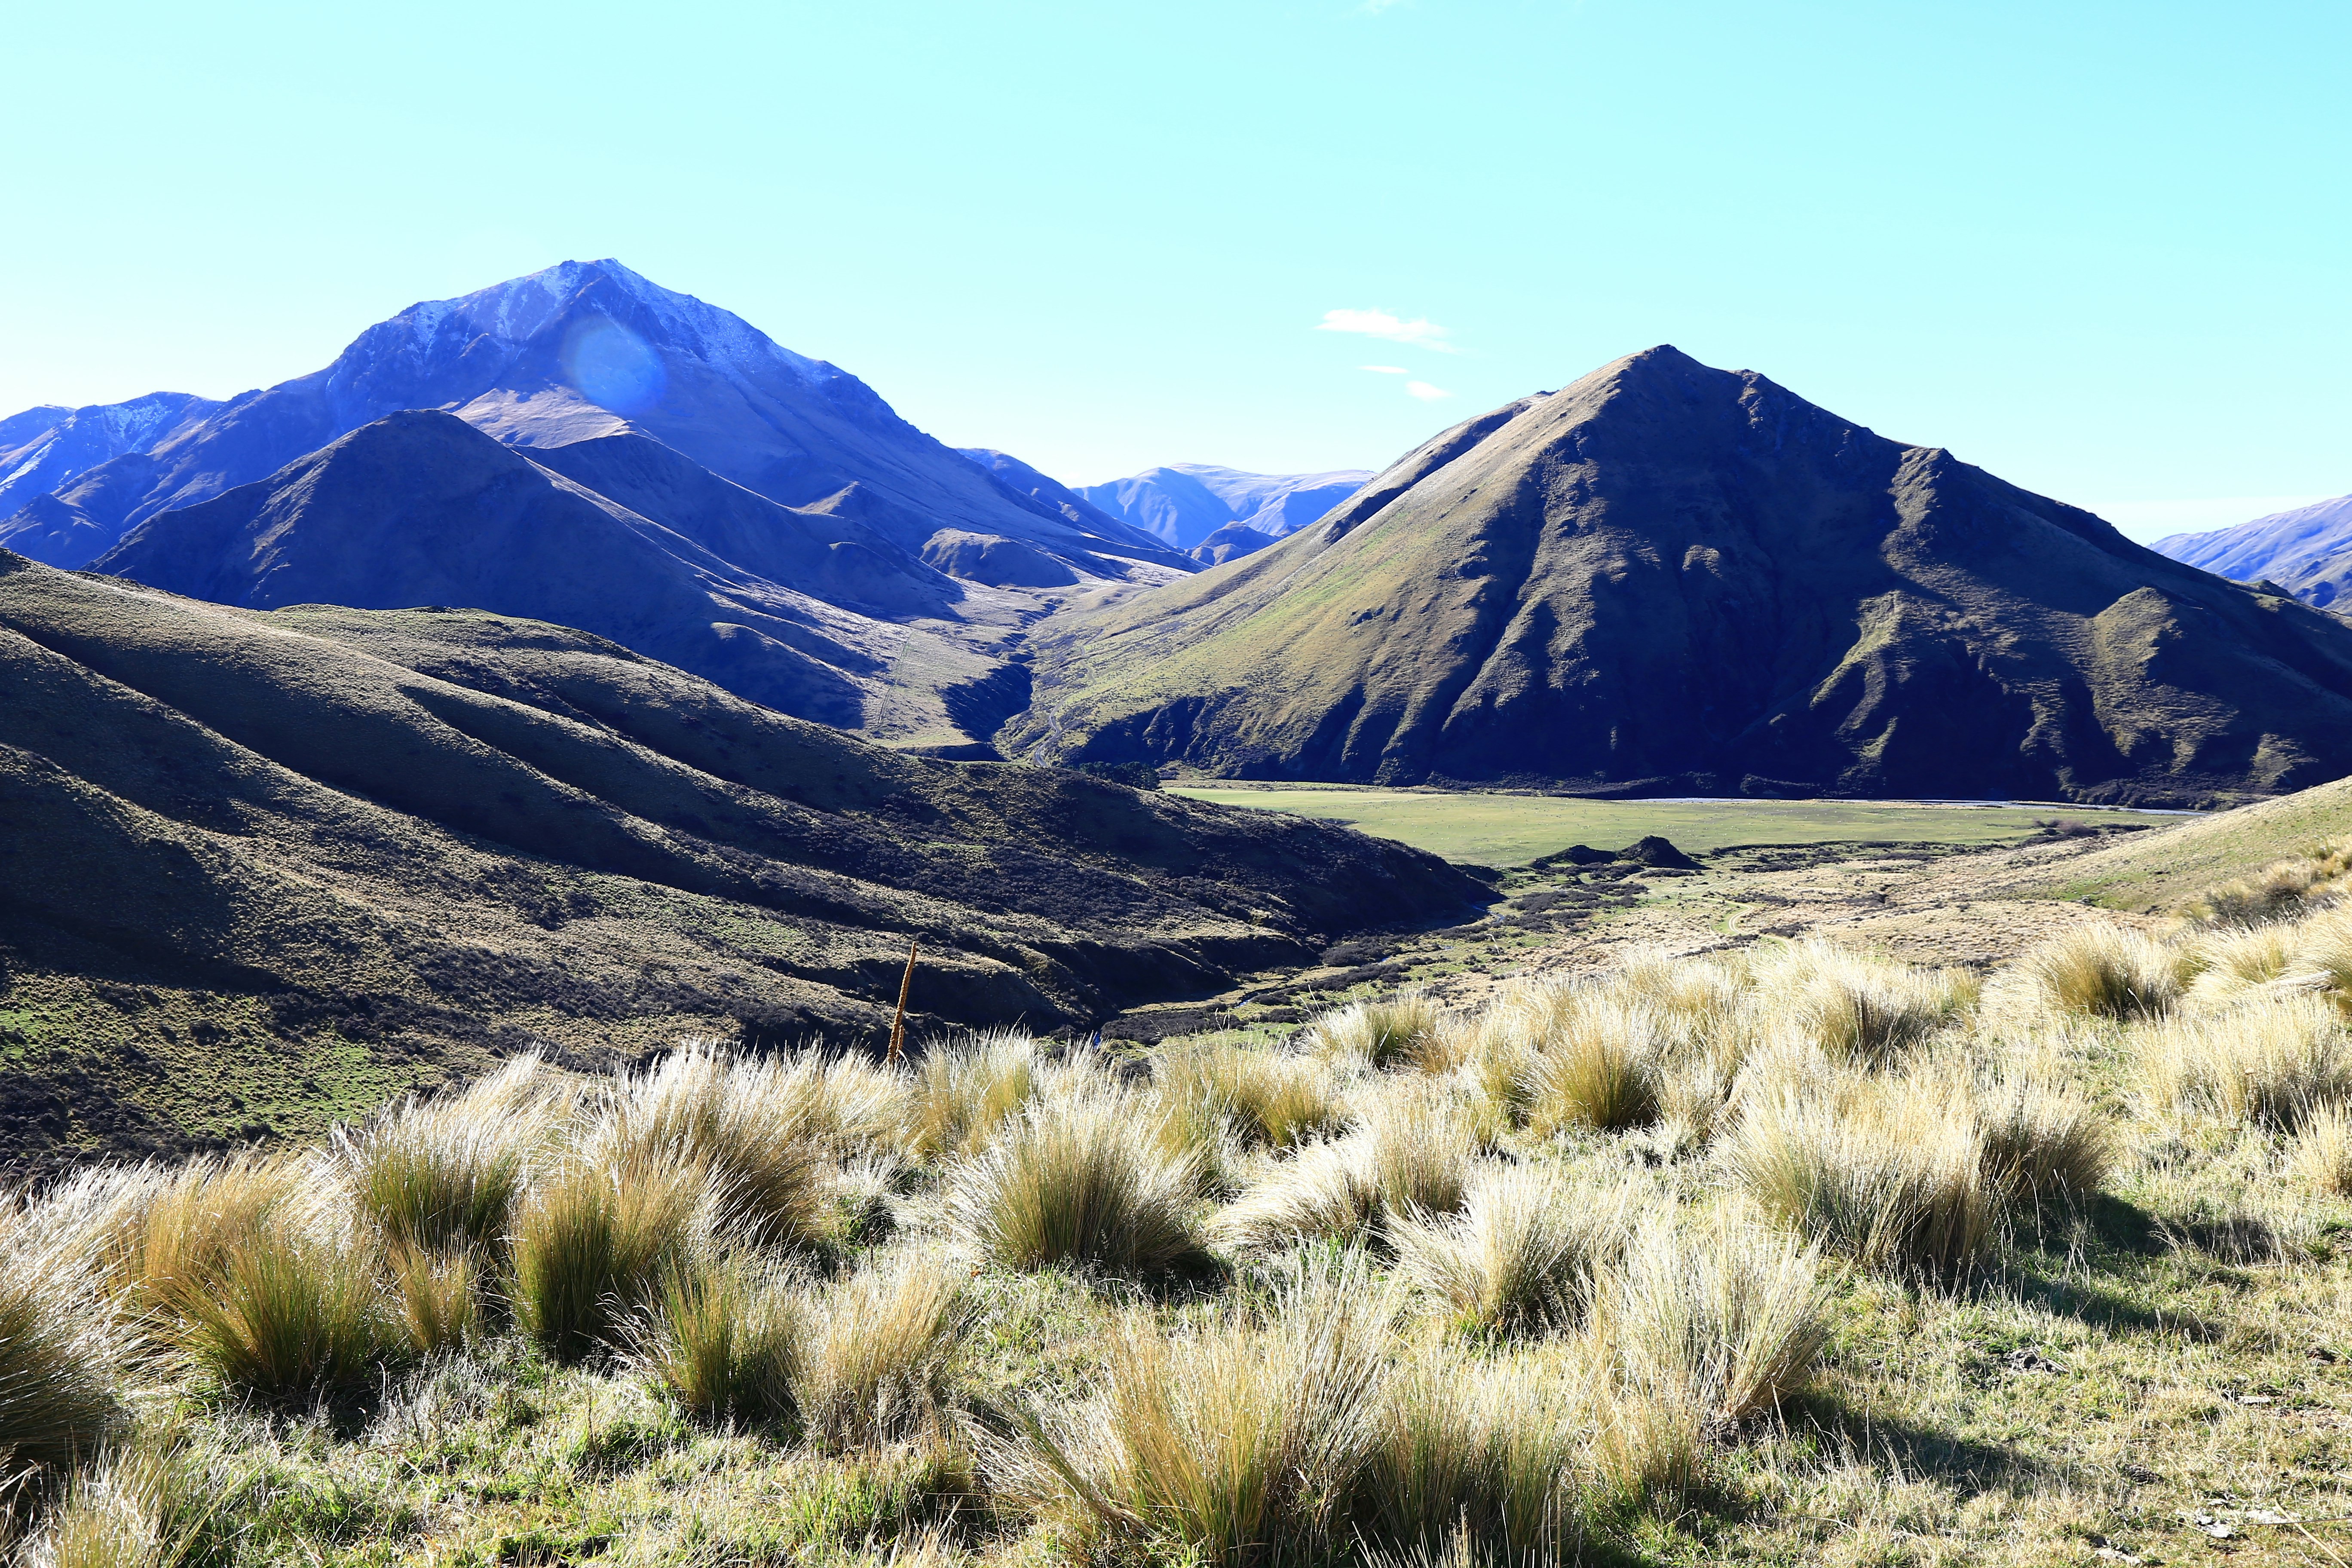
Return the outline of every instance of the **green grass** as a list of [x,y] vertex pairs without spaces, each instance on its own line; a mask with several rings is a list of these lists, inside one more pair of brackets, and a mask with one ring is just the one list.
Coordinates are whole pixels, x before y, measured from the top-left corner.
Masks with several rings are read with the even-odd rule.
[[[1287,811],[1345,823],[1369,834],[1392,838],[1461,863],[1517,866],[1579,843],[1614,850],[1650,835],[1664,836],[1684,850],[1698,852],[1745,844],[1807,844],[1850,840],[1978,844],[2011,842],[2031,835],[2036,821],[2079,815],[2063,806],[1959,806],[1889,802],[1794,801],[1609,801],[1519,794],[1308,784],[1263,786],[1185,784],[1171,792],[1215,804]],[[2182,821],[2177,815],[2100,812],[2089,819],[2163,826]]]

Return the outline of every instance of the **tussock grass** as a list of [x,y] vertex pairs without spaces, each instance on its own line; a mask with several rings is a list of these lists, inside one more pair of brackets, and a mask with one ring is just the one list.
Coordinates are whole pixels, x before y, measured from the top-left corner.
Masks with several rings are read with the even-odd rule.
[[1531,1128],[1540,1135],[1577,1126],[1615,1131],[1647,1124],[1658,1115],[1658,1079],[1669,1043],[1664,1017],[1647,1003],[1596,989],[1586,994],[1564,995],[1545,1018],[1521,1071],[1521,1096]]
[[171,1294],[172,1306],[185,1321],[183,1343],[194,1359],[228,1386],[274,1400],[291,1401],[325,1390],[349,1390],[373,1384],[380,1365],[402,1353],[406,1341],[379,1286],[373,1255],[350,1237],[319,1233],[283,1215],[275,1215],[250,1229],[215,1268],[199,1278],[179,1280]]
[[672,1053],[646,1073],[622,1080],[595,1134],[601,1157],[616,1168],[700,1168],[725,1208],[729,1221],[763,1243],[803,1244],[823,1239],[831,1213],[828,1190],[837,1110],[823,1067],[810,1057],[773,1059],[747,1057],[698,1040]]
[[961,1279],[946,1260],[919,1253],[856,1275],[828,1289],[814,1309],[800,1389],[801,1405],[809,1434],[836,1447],[873,1446],[907,1437],[936,1424],[947,1396],[949,1371],[956,1338],[970,1320]]
[[979,1256],[1002,1266],[1026,1269],[1059,1264],[1093,1264],[1117,1269],[1147,1271],[1169,1268],[1195,1251],[1199,1239],[1192,1215],[1196,1172],[1192,1155],[1165,1156],[1148,1137],[1143,1108],[1123,1093],[1045,1099],[1025,1110],[987,1147],[951,1172],[947,1205],[950,1226]]
[[1698,1224],[1655,1218],[1640,1228],[1601,1294],[1602,1337],[1616,1356],[1632,1388],[1654,1407],[1646,1419],[1664,1417],[1665,1439],[1628,1435],[1635,1470],[1675,1469],[1675,1413],[1684,1413],[1709,1431],[1722,1432],[1776,1408],[1810,1379],[1828,1336],[1827,1292],[1812,1251],[1738,1217],[1720,1215]]
[[709,1196],[708,1173],[700,1165],[576,1158],[541,1182],[519,1210],[511,1242],[509,1297],[518,1325],[558,1360],[577,1360],[601,1345],[614,1344],[626,1313],[647,1300],[685,1256]]
[[1042,1060],[1039,1045],[1024,1032],[1008,1030],[972,1034],[931,1046],[919,1066],[908,1112],[908,1152],[920,1159],[971,1153],[985,1146],[1002,1124],[1019,1111],[1036,1092]]
[[146,1436],[110,1451],[75,1479],[44,1532],[19,1559],[26,1568],[177,1568],[212,1555],[210,1531],[223,1495],[169,1435]]
[[1286,1148],[1336,1128],[1344,1120],[1328,1066],[1321,1061],[1251,1048],[1226,1039],[1165,1048],[1153,1058],[1154,1085],[1163,1103],[1203,1107],[1228,1119],[1245,1144]]
[[249,1153],[191,1161],[173,1172],[148,1166],[115,1189],[105,1209],[92,1217],[97,1247],[121,1286],[129,1310],[148,1319],[152,1332],[165,1334],[191,1295],[200,1294],[297,1192],[317,1181],[309,1163],[292,1155]]
[[1354,1002],[1323,1015],[1305,1032],[1304,1042],[1307,1050],[1335,1062],[1374,1070],[1408,1068],[1440,1071],[1451,1064],[1453,1047],[1448,1038],[1448,1021],[1435,1001],[1425,993],[1411,989],[1389,998]]
[[1997,1194],[1984,1174],[1985,1148],[1971,1105],[1953,1088],[1919,1079],[1849,1079],[1769,1089],[1748,1103],[1717,1150],[1727,1168],[1770,1217],[1867,1267],[1956,1279],[1976,1267],[1992,1239]]
[[1948,971],[1931,971],[1869,957],[1826,942],[1798,942],[1754,961],[1755,1008],[1783,1029],[1812,1042],[1831,1055],[1870,1065],[1885,1065],[1929,1039],[1974,999],[1974,982]]
[[1630,1185],[1604,1188],[1575,1180],[1556,1168],[1490,1166],[1478,1170],[1467,1184],[1463,1213],[1451,1218],[1410,1212],[1391,1219],[1387,1231],[1402,1276],[1483,1328],[1507,1331],[1563,1325],[1583,1313],[1596,1272],[1615,1259],[1631,1231],[1636,1198]]
[[2352,839],[2318,845],[2303,856],[2276,861],[2250,876],[2221,884],[2190,899],[2181,909],[2189,920],[2207,925],[2252,926],[2302,916],[2343,898],[2347,879],[2352,879]]
[[[75,1258],[11,1247],[0,1252],[0,1447],[7,1471],[59,1471],[95,1451],[117,1429],[124,1414],[112,1384],[121,1350],[103,1316],[88,1310],[85,1281],[76,1277]],[[7,1513],[6,1493],[0,1491],[0,1521]]]
[[802,1368],[803,1324],[783,1288],[755,1279],[739,1260],[709,1261],[688,1254],[665,1273],[654,1291],[648,1315],[629,1335],[637,1363],[648,1378],[690,1416],[707,1423],[791,1423],[799,1411],[795,1390]]
[[2088,925],[2030,951],[2021,963],[2025,975],[2038,987],[2048,1006],[2059,1015],[2123,1020],[2155,1017],[2169,1012],[2183,991],[2180,956],[2143,933],[2116,925]]
[[476,1339],[483,1327],[480,1268],[471,1252],[440,1253],[422,1248],[394,1249],[388,1260],[396,1314],[410,1348],[418,1355],[426,1356],[460,1348]]
[[2110,1118],[2080,1096],[2053,1086],[2031,1071],[2013,1070],[1977,1092],[1977,1121],[1982,1142],[1982,1167],[1989,1185],[2002,1200],[2032,1207],[2053,1202],[2079,1202],[2101,1190],[2116,1158],[2116,1138]]
[[1463,1110],[1440,1089],[1411,1079],[1412,1090],[1381,1092],[1367,1100],[1357,1125],[1343,1137],[1302,1146],[1284,1159],[1262,1163],[1237,1199],[1215,1216],[1213,1231],[1228,1245],[1246,1250],[1275,1250],[1306,1239],[1336,1242],[1382,1241],[1391,1217],[1410,1214],[1444,1214],[1458,1209],[1479,1143]]
[[356,1131],[337,1130],[337,1153],[360,1209],[375,1222],[389,1243],[399,1247],[446,1249],[469,1246],[488,1247],[502,1242],[516,1199],[522,1189],[530,1141],[535,1130],[518,1124],[505,1113],[479,1114],[462,1105],[425,1105],[411,1100]]
[[2145,1083],[2158,1103],[2177,1109],[2192,1107],[2232,1121],[2291,1131],[2319,1108],[2352,1102],[2352,1042],[2347,1042],[2343,1019],[2325,1000],[2306,994],[2286,994],[2249,999],[2221,1011],[2173,1018],[2142,1035],[2140,1061]]
[[1181,1552],[1214,1563],[1252,1564],[1286,1560],[1328,1546],[1346,1515],[1381,1432],[1386,1352],[1398,1303],[1359,1253],[1301,1258],[1282,1281],[1257,1322],[1220,1324],[1173,1339],[1131,1321],[1115,1338],[1095,1394],[1076,1408],[1024,1416],[1023,1440],[993,1447],[994,1471],[1007,1492],[1065,1519],[1078,1537],[1158,1552]]
[[1567,1553],[1584,1521],[1591,1482],[1588,1451],[1597,1396],[1587,1367],[1555,1356],[1477,1363],[1444,1351],[1425,1351],[1390,1384],[1378,1435],[1360,1492],[1360,1531],[1366,1539],[1429,1557],[1450,1550],[1497,1562],[1556,1561]]
[[2289,1152],[2288,1167],[2294,1174],[2320,1192],[2337,1196],[2352,1196],[2352,1113],[2341,1105],[2323,1104],[2312,1110],[2304,1119]]

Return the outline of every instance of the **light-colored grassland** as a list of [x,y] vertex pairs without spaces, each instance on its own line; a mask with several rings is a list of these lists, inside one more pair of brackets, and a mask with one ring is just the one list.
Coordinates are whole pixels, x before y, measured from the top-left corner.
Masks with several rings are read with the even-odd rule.
[[2183,819],[2165,814],[2085,811],[2063,806],[1957,805],[1930,803],[1840,801],[1612,801],[1500,792],[1307,784],[1186,784],[1170,786],[1172,793],[1223,805],[1292,812],[1346,823],[1370,834],[1396,839],[1458,862],[1514,867],[1578,844],[1615,850],[1656,834],[1689,852],[1705,852],[1733,845],[1862,841],[1971,845],[2017,842],[2033,834],[2036,823],[2073,816],[2097,823],[2172,826]]
[[591,1079],[525,1060],[467,1089],[394,1105],[314,1146],[80,1173],[0,1208],[0,1511],[27,1563],[78,1565],[668,1563],[2011,1563],[2197,1560],[2224,1544],[2243,1563],[2326,1563],[2352,1550],[2352,980],[2338,914],[2315,900],[2269,925],[2065,938],[1978,977],[1807,942],[1623,962],[1577,980],[1514,980],[1460,1010],[1410,991],[1311,1018],[1287,1038],[1228,1034],[1121,1056],[1010,1035],[939,1043],[903,1068],[810,1050],[764,1058],[692,1042],[640,1072]]

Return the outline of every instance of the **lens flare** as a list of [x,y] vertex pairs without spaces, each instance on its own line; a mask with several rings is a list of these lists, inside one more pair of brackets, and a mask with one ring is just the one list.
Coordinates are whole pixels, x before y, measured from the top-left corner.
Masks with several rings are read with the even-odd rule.
[[568,382],[587,398],[601,406],[625,415],[635,414],[659,402],[666,380],[661,362],[652,348],[619,322],[600,317],[578,323],[567,334],[559,358]]

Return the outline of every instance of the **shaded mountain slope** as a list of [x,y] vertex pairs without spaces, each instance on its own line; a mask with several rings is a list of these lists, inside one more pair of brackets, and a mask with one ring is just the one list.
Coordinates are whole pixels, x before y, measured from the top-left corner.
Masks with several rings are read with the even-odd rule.
[[1222,987],[1236,969],[1300,960],[1333,932],[1446,911],[1478,888],[1432,857],[1306,820],[1217,808],[1045,770],[911,759],[748,704],[707,683],[574,630],[472,612],[233,611],[0,555],[0,1155],[19,1163],[75,1149],[169,1148],[301,1127],[394,1089],[532,1046],[589,1057],[645,1050],[686,1031],[867,1038],[886,1025],[909,938],[922,943],[918,1023],[1082,1024],[1136,1001]]
[[1017,493],[901,419],[855,375],[787,351],[731,313],[653,284],[615,261],[563,264],[457,299],[420,303],[365,331],[326,369],[235,398],[199,422],[121,459],[114,474],[92,469],[71,500],[100,550],[145,519],[257,480],[362,426],[403,409],[446,408],[510,445],[560,446],[634,431],[649,434],[719,476],[787,506],[816,505],[856,492],[864,520],[914,553],[942,528],[1020,541],[1089,573],[1099,552],[1112,563],[1150,558],[1172,573],[1189,564],[1126,535],[1099,539],[1045,504]]
[[1074,761],[1182,760],[1227,776],[1395,782],[1509,780],[1614,791],[1798,793],[2185,801],[2315,784],[2352,770],[2352,628],[2283,596],[2253,593],[2131,544],[2095,516],[2018,489],[1937,449],[1903,447],[1836,417],[1754,374],[1715,371],[1662,346],[1454,427],[1379,476],[1320,523],[1266,550],[1109,610],[1039,629],[1035,704],[1005,738]]
[[2327,608],[2352,595],[2352,495],[2255,519],[2230,528],[2194,534],[2172,535],[2155,542],[2154,550],[2174,559],[2241,582],[2269,580],[2306,603]]
[[1073,489],[1007,453],[991,448],[958,448],[959,452],[1016,491],[1046,505],[1079,527],[1107,538],[1126,541],[1135,548],[1156,554],[1166,545],[1163,540],[1109,515]]
[[76,486],[85,475],[115,458],[143,453],[201,423],[222,405],[187,394],[157,393],[120,404],[31,410],[0,424],[0,546],[51,563],[81,565],[111,543],[112,531],[81,507],[37,504]]

